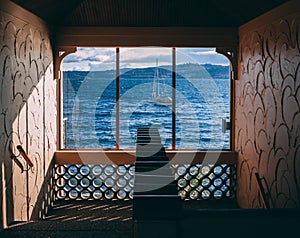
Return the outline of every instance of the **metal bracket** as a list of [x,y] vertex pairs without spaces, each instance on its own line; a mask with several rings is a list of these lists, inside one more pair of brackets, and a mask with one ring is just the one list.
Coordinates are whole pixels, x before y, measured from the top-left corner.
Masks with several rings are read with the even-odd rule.
[[54,70],[55,74],[55,79],[60,79],[61,77],[60,73],[61,71],[60,69],[62,60],[68,55],[77,51],[77,48],[75,47],[65,47],[61,49],[56,50],[58,51],[57,52],[55,59],[55,66]]
[[238,65],[237,60],[238,50],[234,47],[217,47],[216,50],[216,52],[221,54],[228,58],[231,64],[231,68],[230,77],[232,80],[237,80],[238,78],[237,71],[238,73],[237,68]]
[[226,119],[222,119],[222,132],[225,133],[226,133],[227,130],[231,130],[231,122],[227,122]]

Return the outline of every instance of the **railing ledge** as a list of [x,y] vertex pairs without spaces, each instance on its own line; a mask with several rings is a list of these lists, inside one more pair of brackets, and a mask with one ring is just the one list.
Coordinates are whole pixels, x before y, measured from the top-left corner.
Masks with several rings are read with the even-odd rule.
[[[67,149],[55,151],[54,157],[56,164],[115,164],[119,165],[130,164],[132,165],[135,164],[136,155],[135,150],[110,150],[88,149],[73,149],[71,150]],[[171,164],[237,164],[237,152],[233,151],[218,151],[186,150],[166,150],[166,153],[169,159]]]

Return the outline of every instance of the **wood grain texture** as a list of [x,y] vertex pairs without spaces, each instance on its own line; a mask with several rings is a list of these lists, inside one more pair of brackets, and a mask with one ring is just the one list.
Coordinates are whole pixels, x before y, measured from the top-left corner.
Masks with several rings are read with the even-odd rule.
[[277,18],[277,20],[270,21],[265,17],[260,17],[261,23],[258,29],[256,20],[254,27],[250,23],[242,28],[240,32],[239,55],[239,81],[235,82],[236,93],[235,108],[235,143],[238,154],[238,199],[241,207],[262,207],[262,200],[260,196],[254,175],[256,171],[266,181],[265,189],[270,192],[270,200],[276,208],[295,208],[300,206],[300,68],[300,13],[298,9],[298,12]]
[[[24,221],[31,218],[35,219],[39,216],[43,216],[50,200],[48,195],[49,189],[45,177],[51,169],[51,162],[56,146],[56,82],[53,78],[53,63],[52,48],[47,28],[41,24],[37,27],[29,22],[41,21],[37,19],[24,19],[8,14],[6,10],[0,9],[0,94],[0,157],[2,185],[0,189],[0,195],[5,200],[0,207],[5,219],[4,224],[14,221]],[[34,167],[27,171],[27,165],[22,157],[18,156],[17,145],[21,145],[34,163]],[[13,160],[13,154],[17,156]]]

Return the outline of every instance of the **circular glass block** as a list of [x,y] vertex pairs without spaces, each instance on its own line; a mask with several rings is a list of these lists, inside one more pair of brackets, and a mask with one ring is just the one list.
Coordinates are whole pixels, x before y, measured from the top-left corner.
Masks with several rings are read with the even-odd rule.
[[217,199],[221,199],[222,197],[222,191],[220,190],[216,190],[214,193],[214,197]]
[[124,175],[127,171],[126,167],[124,166],[119,166],[117,170],[117,174],[121,176],[122,175]]
[[186,172],[186,167],[182,166],[179,166],[177,170],[178,175],[180,176],[185,174]]
[[129,169],[129,173],[130,175],[134,175],[135,173],[135,166],[131,166]]
[[64,187],[66,183],[65,179],[64,178],[60,178],[56,180],[56,185],[59,187]]
[[97,190],[93,192],[93,198],[96,199],[101,199],[102,197],[102,192],[98,190]]
[[75,176],[78,172],[78,170],[76,166],[72,165],[68,168],[68,172],[71,176]]
[[119,180],[118,178],[117,186],[122,188],[123,187],[127,185],[125,184],[127,184],[125,179],[124,178],[120,178]]
[[66,170],[64,166],[58,166],[56,169],[56,174],[60,176],[64,175],[66,172]]
[[98,165],[96,166],[94,166],[92,170],[92,173],[95,175],[100,175],[102,172],[102,168]]
[[189,170],[189,172],[192,176],[196,176],[198,174],[198,170],[199,170],[196,166],[192,166]]
[[118,199],[122,199],[122,200],[126,198],[126,192],[124,190],[120,190],[117,194]]
[[211,194],[209,190],[205,190],[203,191],[202,191],[201,195],[203,199],[209,199],[210,198],[210,194]]
[[202,186],[204,187],[208,187],[210,184],[210,180],[208,178],[204,178],[202,181]]
[[106,167],[105,167],[104,171],[106,175],[110,176],[111,175],[114,173],[114,168],[112,166],[108,166]]
[[214,169],[214,174],[216,175],[220,175],[222,172],[222,167],[220,166],[216,166]]
[[88,175],[90,171],[89,167],[84,165],[80,168],[80,174],[82,174],[84,176]]
[[96,187],[100,187],[102,183],[102,180],[99,178],[97,178],[93,180],[93,186]]
[[132,189],[129,194],[129,198],[132,199],[133,199],[133,197],[134,191]]
[[73,188],[77,186],[78,184],[78,180],[76,178],[72,178],[68,181],[68,185]]
[[129,180],[129,185],[130,187],[134,187],[134,179],[133,178]]
[[193,187],[193,188],[198,186],[199,184],[199,180],[194,178],[195,179],[190,180],[190,186]]
[[107,178],[105,181],[105,186],[108,187],[112,187],[114,184],[114,180],[111,178]]
[[78,192],[75,190],[71,190],[69,193],[69,198],[72,199],[77,199],[78,195]]
[[182,178],[178,180],[178,186],[182,188],[186,186],[187,184],[187,183],[186,179]]
[[203,166],[201,170],[201,173],[204,175],[208,174],[210,171],[210,167],[208,166]]
[[88,190],[83,190],[81,193],[81,198],[85,200],[89,198],[90,196],[90,192],[86,191]]
[[180,190],[179,189],[178,194],[182,199],[185,199],[186,197],[186,191],[184,190]]
[[107,190],[105,193],[105,198],[108,199],[112,199],[114,197],[114,193],[110,190]]
[[214,181],[214,186],[219,187],[222,185],[222,180],[220,178],[216,178]]
[[229,174],[231,173],[231,168],[228,166],[226,169],[226,173]]
[[80,182],[81,186],[85,188],[89,186],[90,184],[90,180],[86,178],[83,178]]
[[59,190],[57,193],[57,198],[60,199],[65,199],[66,197],[66,192],[63,190]]
[[197,199],[199,194],[197,190],[192,190],[189,194],[189,196],[190,198],[195,200],[196,199]]

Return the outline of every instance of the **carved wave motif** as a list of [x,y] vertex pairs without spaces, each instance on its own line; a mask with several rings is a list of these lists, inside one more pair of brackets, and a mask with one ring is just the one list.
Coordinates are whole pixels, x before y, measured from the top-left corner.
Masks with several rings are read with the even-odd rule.
[[[14,214],[14,220],[28,220],[27,208],[31,209],[36,206],[39,194],[43,189],[44,176],[52,158],[53,153],[56,147],[56,83],[53,77],[53,61],[52,50],[49,37],[46,29],[39,29],[26,22],[11,16],[3,12],[0,12],[1,17],[0,26],[0,82],[1,86],[0,91],[0,143],[5,146],[0,149],[0,158],[4,160],[5,171],[5,186],[7,207],[5,208],[8,214]],[[19,154],[14,150],[17,144],[21,144],[26,150],[34,162],[34,169],[26,172],[22,171],[27,167],[23,159],[21,158],[10,159],[12,154]],[[29,195],[29,204],[25,198]]]
[[261,177],[267,181],[266,186],[271,196],[270,201],[277,207],[300,207],[300,158],[299,154],[300,142],[299,136],[300,128],[300,49],[299,45],[300,39],[300,19],[298,15],[291,18],[278,21],[263,27],[254,32],[249,32],[240,37],[240,80],[237,84],[236,93],[236,148],[240,155],[239,170],[243,172],[239,174],[239,186],[238,195],[242,207],[261,207],[262,203],[257,186],[254,173],[258,171]]

